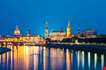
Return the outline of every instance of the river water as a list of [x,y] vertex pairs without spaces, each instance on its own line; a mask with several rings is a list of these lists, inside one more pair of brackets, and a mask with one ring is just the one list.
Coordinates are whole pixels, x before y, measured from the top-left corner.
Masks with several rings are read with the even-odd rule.
[[12,48],[12,51],[5,53],[0,55],[0,70],[102,70],[105,65],[106,67],[106,54],[95,53],[82,51],[77,51],[69,49],[52,48],[48,48],[36,46],[18,46],[18,48],[16,47]]

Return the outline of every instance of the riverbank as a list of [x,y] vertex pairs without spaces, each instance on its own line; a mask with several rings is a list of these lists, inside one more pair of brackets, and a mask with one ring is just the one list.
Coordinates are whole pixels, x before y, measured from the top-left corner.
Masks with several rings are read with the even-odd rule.
[[0,54],[10,51],[10,49],[2,47],[0,47]]
[[67,48],[75,50],[82,50],[94,52],[106,53],[106,45],[98,44],[82,44],[78,43],[80,44],[70,43],[71,44],[63,43],[50,43],[46,45],[46,47],[51,48]]

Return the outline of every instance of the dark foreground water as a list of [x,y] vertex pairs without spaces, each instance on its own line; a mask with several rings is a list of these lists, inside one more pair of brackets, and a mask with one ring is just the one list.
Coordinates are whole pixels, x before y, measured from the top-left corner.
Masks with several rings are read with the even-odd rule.
[[102,69],[106,64],[106,54],[95,53],[89,52],[80,51],[79,49],[79,51],[75,51],[68,49],[63,49],[49,48],[49,49],[44,47],[30,46],[21,46],[17,48],[15,48],[11,51],[0,55],[0,70],[102,70]]

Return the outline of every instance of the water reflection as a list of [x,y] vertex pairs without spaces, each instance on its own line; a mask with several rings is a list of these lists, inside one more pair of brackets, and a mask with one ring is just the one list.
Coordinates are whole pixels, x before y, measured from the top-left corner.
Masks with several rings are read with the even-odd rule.
[[103,69],[104,63],[104,55],[102,53],[101,58],[101,69]]
[[11,46],[12,50],[13,51],[5,53],[0,55],[0,69],[5,70],[102,70],[105,64],[106,64],[106,59],[105,61],[106,57],[105,58],[106,54],[95,53],[91,52],[79,51],[70,50],[70,49],[49,48],[34,46],[20,46],[18,47],[12,47]]
[[97,54],[95,52],[94,57],[94,69],[96,70],[97,62]]
[[78,70],[80,69],[80,51],[78,51],[77,54],[77,60],[78,66]]
[[71,54],[69,50],[70,49],[66,49],[66,60],[67,70],[71,70]]
[[48,57],[47,59],[48,55],[48,48],[47,50],[44,46],[43,56],[44,58],[43,59],[44,63],[43,68],[44,66],[44,70],[49,70],[47,69],[48,63]]
[[89,51],[88,53],[88,69],[90,70],[91,60],[91,56]]
[[84,51],[82,51],[82,70],[84,70],[84,66],[85,64],[84,61],[85,63],[84,56]]

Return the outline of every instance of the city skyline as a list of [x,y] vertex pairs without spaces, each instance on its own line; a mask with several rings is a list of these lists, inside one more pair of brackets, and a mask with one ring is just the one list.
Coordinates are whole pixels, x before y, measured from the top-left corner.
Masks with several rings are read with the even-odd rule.
[[[76,32],[72,32],[74,30],[72,29],[73,27],[71,26],[70,17],[68,16],[68,19],[65,26],[63,28],[61,25],[60,26],[58,26],[58,28],[55,29],[53,29],[53,27],[50,26],[50,24],[48,24],[48,21],[47,20],[44,21],[44,25],[43,26],[41,26],[43,28],[42,30],[43,30],[43,33],[42,34],[39,34],[39,33],[38,34],[31,31],[31,28],[26,24],[24,26],[21,27],[20,26],[19,24],[16,24],[15,27],[13,27],[14,28],[14,30],[12,30],[13,31],[12,34],[7,34],[7,35],[14,35],[14,30],[16,29],[17,30],[17,26],[20,31],[20,33],[21,35],[26,35],[30,31],[31,34],[33,35],[42,35],[45,36],[44,34],[45,34],[45,26],[46,24],[49,25],[48,27],[48,31],[50,33],[54,31],[61,31],[61,30],[64,31],[65,33],[67,32],[67,26],[69,25],[69,27],[71,28],[71,32],[72,32],[72,34],[78,34],[80,28],[80,32],[83,32],[87,30],[92,30],[92,29],[95,30],[94,28],[86,28],[85,30],[81,31],[81,28],[80,27],[78,27],[75,29],[76,30]],[[25,31],[23,32],[23,29],[25,27],[25,29],[24,29]],[[1,33],[1,35],[6,35]],[[50,26],[50,27],[49,27]],[[51,28],[50,27],[51,27]]]
[[24,35],[27,30],[27,26],[33,34],[38,34],[43,35],[44,33],[44,27],[46,19],[48,22],[50,32],[54,30],[55,29],[59,30],[57,29],[63,28],[65,30],[64,26],[65,27],[67,26],[68,16],[70,16],[70,20],[72,29],[72,33],[74,34],[78,33],[77,32],[78,27],[80,27],[81,31],[85,31],[83,30],[90,28],[94,28],[97,32],[99,34],[106,34],[105,28],[106,24],[105,18],[106,20],[105,6],[106,8],[105,0],[101,1],[97,0],[98,1],[93,0],[85,1],[75,0],[77,1],[68,0],[64,1],[64,0],[59,1],[61,0],[56,1],[58,0],[48,1],[49,0],[41,1],[43,0],[38,1],[34,0],[28,1],[30,0],[24,1],[16,1],[10,0],[8,1],[0,1],[0,34],[5,35],[9,34],[13,34],[13,32],[15,28],[16,25],[18,24],[21,30],[22,35],[23,33]]

